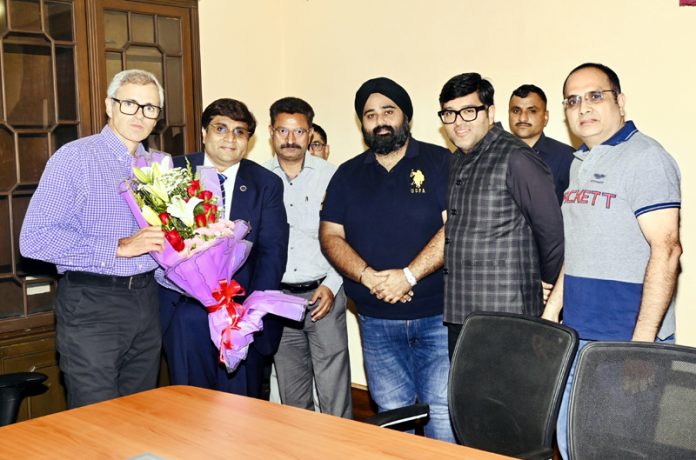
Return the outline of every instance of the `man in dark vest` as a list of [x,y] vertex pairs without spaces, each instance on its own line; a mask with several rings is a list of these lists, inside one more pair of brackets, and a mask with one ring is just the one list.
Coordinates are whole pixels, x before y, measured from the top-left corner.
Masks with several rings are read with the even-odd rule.
[[445,84],[439,96],[441,108],[439,115],[448,136],[457,149],[451,159],[448,186],[448,218],[445,228],[445,297],[444,320],[448,327],[450,357],[464,320],[469,313],[476,311],[496,311],[522,313],[539,317],[543,307],[542,281],[551,284],[556,282],[563,260],[563,222],[556,198],[552,176],[544,161],[529,147],[494,123],[495,110],[492,84],[477,73],[465,73],[454,77]]

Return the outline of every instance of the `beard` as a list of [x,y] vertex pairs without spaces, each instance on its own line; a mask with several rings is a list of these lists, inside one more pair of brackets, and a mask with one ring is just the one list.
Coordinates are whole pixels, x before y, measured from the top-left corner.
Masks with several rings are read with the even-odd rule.
[[[405,117],[402,124],[398,129],[388,125],[380,125],[374,128],[371,133],[362,128],[364,139],[369,148],[377,154],[385,155],[395,151],[404,146],[410,137],[410,130],[408,121]],[[386,135],[381,135],[377,134],[380,130],[385,130],[390,133]]]

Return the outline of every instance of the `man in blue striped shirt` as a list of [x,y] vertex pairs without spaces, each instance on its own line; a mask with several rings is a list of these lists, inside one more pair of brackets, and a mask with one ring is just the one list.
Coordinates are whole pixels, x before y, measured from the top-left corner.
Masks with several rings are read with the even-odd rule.
[[60,148],[49,160],[27,211],[20,235],[20,249],[23,256],[53,263],[61,275],[55,300],[56,338],[60,368],[64,375],[69,407],[73,408],[149,389],[155,386],[159,368],[161,339],[159,326],[158,289],[152,273],[157,264],[148,252],[162,250],[165,238],[158,226],[139,229],[128,207],[119,195],[119,183],[131,176],[135,159],[149,154],[141,143],[152,132],[163,106],[163,89],[153,74],[139,70],[127,70],[117,74],[110,83],[105,101],[108,123],[100,133],[71,142]]

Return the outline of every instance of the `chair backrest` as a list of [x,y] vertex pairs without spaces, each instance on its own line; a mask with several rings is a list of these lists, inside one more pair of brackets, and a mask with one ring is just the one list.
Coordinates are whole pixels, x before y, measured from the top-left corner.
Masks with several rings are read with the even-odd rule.
[[644,459],[659,460],[696,459],[696,349],[683,346],[635,342],[595,342],[586,346],[579,355],[569,408],[569,452],[572,459]]
[[579,340],[574,330],[551,322],[531,317],[506,313],[473,313],[466,318],[456,345],[452,360],[449,381],[449,405],[454,430],[460,444],[515,457],[525,457],[541,450],[551,450],[555,425],[564,388]]

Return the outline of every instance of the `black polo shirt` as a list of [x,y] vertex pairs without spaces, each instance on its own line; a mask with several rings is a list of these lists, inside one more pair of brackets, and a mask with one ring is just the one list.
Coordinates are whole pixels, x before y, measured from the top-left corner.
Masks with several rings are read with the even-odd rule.
[[[418,141],[411,137],[404,157],[389,172],[377,162],[374,151],[369,150],[341,165],[330,182],[321,214],[321,220],[343,225],[347,243],[375,270],[402,268],[408,265],[420,252],[443,225],[442,213],[446,208],[446,197],[450,152],[442,147]],[[442,314],[444,285],[442,270],[438,269],[415,285],[413,301],[406,303],[389,304],[377,299],[362,285],[344,277],[344,286],[347,294],[355,303],[359,313],[368,316],[387,319],[413,319]]]

